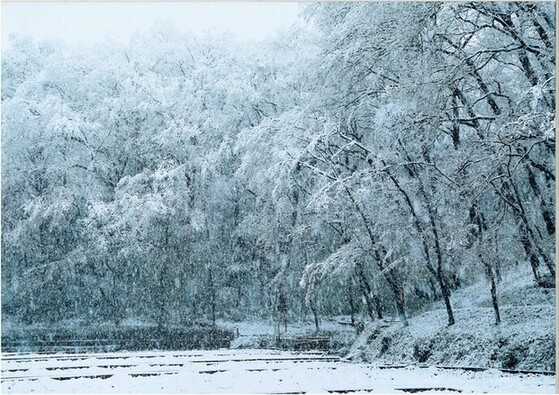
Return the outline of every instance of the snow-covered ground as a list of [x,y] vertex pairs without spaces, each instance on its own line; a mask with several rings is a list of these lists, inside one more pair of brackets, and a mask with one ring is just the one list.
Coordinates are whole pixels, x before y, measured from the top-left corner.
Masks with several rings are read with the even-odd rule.
[[453,306],[456,323],[448,328],[446,312],[442,301],[438,301],[425,311],[409,317],[409,326],[404,328],[400,322],[371,322],[345,355],[354,359],[362,359],[380,364],[393,363],[399,364],[420,363],[431,365],[445,365],[547,371],[555,371],[555,343],[556,323],[555,289],[542,289],[531,280],[529,268],[507,271],[498,286],[500,305],[501,323],[496,326],[488,284],[482,280],[453,293],[451,301]]
[[269,350],[246,349],[242,350],[228,350],[165,352],[122,352],[106,354],[46,355],[28,354],[24,355],[2,354],[2,382],[1,389],[3,393],[239,393],[302,393],[369,392],[380,393],[429,391],[491,393],[555,393],[555,376],[504,373],[494,369],[477,372],[414,366],[394,367],[387,368],[364,363],[351,362],[334,356],[318,353],[299,353]]
[[[232,341],[231,348],[264,348],[274,346],[278,328],[271,321],[260,320],[240,322],[231,322],[224,320],[217,320],[218,327],[226,328],[239,335]],[[350,345],[356,338],[356,333],[354,328],[347,324],[341,322],[349,323],[349,316],[335,316],[337,317],[324,318],[320,320],[320,333],[329,336],[331,341],[331,347],[335,349],[342,345]],[[310,320],[306,322],[289,322],[286,331],[283,325],[280,329],[280,337],[285,338],[315,334],[315,324]]]

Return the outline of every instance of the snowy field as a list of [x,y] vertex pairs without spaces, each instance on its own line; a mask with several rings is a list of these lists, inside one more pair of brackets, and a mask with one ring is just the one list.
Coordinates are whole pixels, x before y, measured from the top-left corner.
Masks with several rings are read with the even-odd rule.
[[384,367],[352,362],[330,355],[310,352],[304,353],[249,349],[243,350],[229,350],[165,352],[124,352],[101,354],[59,354],[49,355],[27,354],[2,354],[2,393],[253,393],[350,393],[354,392],[391,393],[445,392],[506,393],[555,393],[555,376],[524,374],[511,374],[492,369],[478,372],[414,366]]

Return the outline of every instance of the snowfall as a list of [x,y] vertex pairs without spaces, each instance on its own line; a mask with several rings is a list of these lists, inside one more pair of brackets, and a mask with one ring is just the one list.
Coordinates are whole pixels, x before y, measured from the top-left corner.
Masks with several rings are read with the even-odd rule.
[[349,361],[339,357],[319,352],[293,352],[257,349],[245,349],[229,350],[223,349],[214,351],[148,352],[121,352],[97,354],[2,354],[2,366],[1,389],[3,393],[284,393],[419,393],[423,392],[504,393],[555,393],[555,375],[506,373],[495,369],[472,371],[413,365],[385,366]]

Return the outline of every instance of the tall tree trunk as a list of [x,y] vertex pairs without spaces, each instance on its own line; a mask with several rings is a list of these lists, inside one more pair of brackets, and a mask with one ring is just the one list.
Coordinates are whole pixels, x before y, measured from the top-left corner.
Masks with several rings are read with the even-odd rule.
[[[434,219],[434,214],[428,201],[426,203],[428,207],[429,218],[432,232],[434,239],[435,252],[437,257],[437,268],[435,270],[431,261],[429,246],[427,242],[427,235],[424,229],[408,194],[393,175],[387,172],[388,176],[398,190],[402,195],[411,213],[414,220],[414,225],[421,237],[423,248],[423,253],[428,271],[434,276],[439,285],[444,302],[448,318],[449,327],[455,323],[454,315],[450,301],[450,292],[447,285],[442,268],[442,253],[440,248],[438,234]],[[425,200],[428,199],[422,186],[421,185],[420,190]],[[409,170],[412,177],[416,177],[415,173]]]
[[310,308],[313,314],[314,321],[315,325],[315,331],[318,332],[319,332],[319,319],[318,312],[315,305],[314,300],[311,300],[310,303]]
[[496,325],[500,324],[501,320],[499,309],[499,305],[498,301],[496,281],[494,273],[490,263],[483,257],[481,253],[478,256],[484,266],[486,275],[489,281],[490,281],[490,285],[492,304],[494,310],[495,318],[495,323]]
[[382,319],[382,308],[380,302],[374,293],[372,288],[366,277],[363,266],[363,262],[358,262],[356,273],[359,280],[361,290],[366,302],[367,312],[373,322],[375,319],[375,315],[377,319]]
[[280,318],[279,322],[283,321],[284,329],[285,332],[287,332],[287,323],[288,319],[287,318],[288,310],[287,297],[285,291],[282,286],[279,293],[278,300],[278,310],[280,317]]
[[[352,204],[362,220],[370,240],[373,252],[373,258],[381,272],[385,269],[384,259],[380,255],[379,250],[384,251],[384,256],[387,256],[386,251],[373,232],[370,222],[351,192],[345,185],[344,188]],[[404,326],[409,326],[405,312],[405,306],[404,289],[401,283],[401,281],[395,273],[396,268],[392,268],[384,275],[394,296],[396,306],[399,317]],[[390,261],[387,266],[390,266]]]
[[525,168],[527,172],[529,184],[535,195],[540,201],[541,211],[542,217],[546,226],[547,233],[552,236],[555,232],[555,217],[553,211],[549,209],[548,205],[544,198],[540,188],[536,180],[535,176],[530,167],[528,163],[525,163]]
[[409,325],[406,315],[405,308],[405,294],[404,289],[400,282],[397,278],[392,272],[388,272],[385,276],[391,288],[395,298],[394,298],[397,314],[400,320],[405,327]]
[[215,285],[212,271],[211,266],[208,269],[208,277],[209,297],[210,311],[212,323],[215,327],[216,323],[216,303],[217,305],[216,296],[216,289]]
[[512,212],[520,219],[519,224],[521,235],[520,240],[530,262],[535,279],[540,284],[541,276],[538,269],[540,264],[539,257],[541,258],[548,269],[552,277],[555,277],[555,265],[543,250],[537,239],[538,233],[532,229],[518,192],[510,177],[503,181],[500,188],[493,184],[497,191],[508,205],[512,208]]
[[[487,278],[490,282],[490,288],[492,303],[495,315],[495,322],[497,326],[501,321],[498,302],[496,280],[494,272],[490,262],[486,259],[481,250],[478,254],[478,258],[482,264]],[[470,209],[470,220],[472,224],[475,227],[472,233],[478,240],[479,245],[476,247],[480,249],[485,247],[483,243],[484,239],[484,233],[488,228],[484,217],[478,210],[475,204]],[[498,258],[498,253],[496,255]]]
[[354,281],[350,280],[349,285],[347,289],[348,293],[348,299],[350,310],[350,320],[352,327],[355,327],[356,323],[355,316],[356,308],[353,293],[354,295],[353,288],[353,282]]

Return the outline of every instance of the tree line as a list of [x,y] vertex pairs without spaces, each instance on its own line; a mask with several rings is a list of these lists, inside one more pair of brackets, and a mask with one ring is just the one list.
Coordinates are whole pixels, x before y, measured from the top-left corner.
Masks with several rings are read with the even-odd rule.
[[452,291],[477,281],[487,281],[497,324],[500,320],[498,289],[503,273],[524,268],[538,286],[555,287],[555,16],[553,3],[314,3],[301,7],[306,23],[262,43],[239,43],[222,36],[182,34],[167,26],[136,34],[127,44],[105,43],[85,48],[15,36],[2,56],[2,309],[4,317],[30,323],[74,319],[86,322],[111,321],[118,325],[127,318],[141,318],[162,325],[199,320],[269,318],[285,328],[292,319],[313,316],[318,330],[321,316],[350,315],[354,324],[361,314],[372,320],[395,314],[405,326],[410,315],[435,302],[446,310],[448,325],[455,324]]

